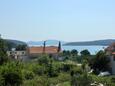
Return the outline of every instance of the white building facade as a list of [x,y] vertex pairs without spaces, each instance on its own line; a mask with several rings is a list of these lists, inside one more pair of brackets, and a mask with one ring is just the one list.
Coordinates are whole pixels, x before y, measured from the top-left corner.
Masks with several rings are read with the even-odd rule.
[[115,75],[115,55],[113,53],[112,56],[110,58],[110,65],[112,74]]
[[10,57],[14,59],[23,59],[26,55],[27,57],[27,55],[26,51],[7,51],[8,58],[9,57]]

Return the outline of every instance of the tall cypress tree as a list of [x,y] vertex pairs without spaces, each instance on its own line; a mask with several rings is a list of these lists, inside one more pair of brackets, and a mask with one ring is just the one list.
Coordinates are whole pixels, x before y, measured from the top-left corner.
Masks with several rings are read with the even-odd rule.
[[44,41],[43,46],[43,53],[45,53],[46,41]]
[[61,50],[61,42],[59,41],[58,49],[57,52],[59,53]]

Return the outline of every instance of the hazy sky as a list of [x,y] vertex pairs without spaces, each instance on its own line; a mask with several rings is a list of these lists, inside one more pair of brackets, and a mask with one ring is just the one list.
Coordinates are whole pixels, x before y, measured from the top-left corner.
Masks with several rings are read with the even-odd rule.
[[34,40],[35,41],[50,39],[54,39],[66,41],[77,41],[101,39],[110,39],[115,38],[115,0],[0,0],[0,33],[4,38],[15,39],[26,41]]

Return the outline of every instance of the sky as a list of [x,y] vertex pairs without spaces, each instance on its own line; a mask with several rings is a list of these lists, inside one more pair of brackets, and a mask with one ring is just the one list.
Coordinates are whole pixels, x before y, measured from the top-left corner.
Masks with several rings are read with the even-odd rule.
[[90,40],[109,39],[114,39],[115,37],[115,0],[0,0],[0,33],[4,39],[15,39],[25,41],[36,41],[52,39],[67,41],[83,41]]

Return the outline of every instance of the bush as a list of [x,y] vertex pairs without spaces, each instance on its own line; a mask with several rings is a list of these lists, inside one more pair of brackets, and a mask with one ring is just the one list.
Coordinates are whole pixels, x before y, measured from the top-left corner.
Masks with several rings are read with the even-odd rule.
[[26,80],[22,86],[50,86],[48,80],[48,78],[43,76],[39,76],[41,77],[35,77],[34,79],[30,80]]
[[4,65],[0,67],[0,74],[4,81],[2,86],[20,86],[23,82],[23,78],[21,70],[21,66],[20,63],[16,62],[13,62],[5,64]]
[[100,70],[101,71],[109,71],[110,67],[109,69],[110,58],[105,55],[107,54],[103,51],[99,51],[96,55],[95,58],[91,59],[93,60],[89,62],[91,62],[90,65],[93,70],[94,68],[95,73],[98,74]]
[[101,77],[94,75],[89,75],[92,77],[93,81],[96,81],[97,83],[101,83],[105,86],[115,86],[115,82],[114,79],[115,77],[113,76]]
[[31,71],[25,70],[26,71],[22,74],[24,74],[24,78],[27,80],[30,80],[34,78],[35,74]]
[[76,66],[72,68],[72,71],[76,74],[82,74],[82,70],[81,67],[77,66],[76,68]]
[[41,76],[42,75],[46,73],[46,67],[41,65],[37,65],[33,67],[33,72],[36,74]]
[[57,76],[59,77],[48,78],[49,84],[50,86],[54,86],[60,83],[67,82],[65,81],[70,81],[70,74],[65,73],[61,73]]
[[42,55],[38,57],[38,62],[41,66],[43,64],[47,65],[49,62],[49,56],[47,55]]
[[90,85],[93,81],[91,76],[90,76],[85,73],[81,75],[76,78],[77,85],[80,86],[90,86]]
[[5,40],[4,40],[0,38],[0,65],[1,65],[7,62],[8,60],[6,50],[7,46],[6,48],[6,44]]
[[71,64],[63,64],[62,70],[65,72],[70,71],[72,66]]
[[4,84],[4,77],[3,79],[2,75],[0,75],[0,86],[3,86]]

